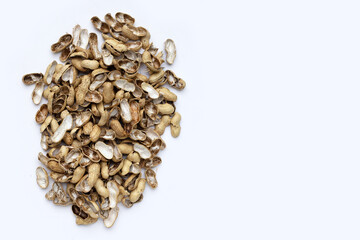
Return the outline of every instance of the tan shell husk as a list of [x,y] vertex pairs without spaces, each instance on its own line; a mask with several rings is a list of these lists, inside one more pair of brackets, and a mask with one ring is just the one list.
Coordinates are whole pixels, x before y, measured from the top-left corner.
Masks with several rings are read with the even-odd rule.
[[72,43],[72,35],[70,34],[65,34],[59,38],[58,42],[52,45],[51,47],[51,51],[56,53],[61,51],[63,50]]
[[94,27],[98,30],[103,33],[108,33],[110,30],[110,28],[108,24],[104,22],[103,22],[97,17],[95,16],[91,18],[91,21]]
[[36,83],[42,81],[44,77],[42,73],[29,73],[31,74],[27,74],[23,76],[22,80],[25,85],[31,85]]

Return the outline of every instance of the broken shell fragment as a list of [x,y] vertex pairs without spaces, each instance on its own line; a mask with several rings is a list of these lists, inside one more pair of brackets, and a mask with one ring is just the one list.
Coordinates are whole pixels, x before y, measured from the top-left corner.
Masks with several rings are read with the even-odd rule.
[[34,104],[38,105],[41,101],[44,89],[45,84],[42,82],[37,82],[35,85],[34,89],[32,93],[32,99]]
[[80,46],[80,39],[81,27],[78,23],[73,29],[73,45],[76,46]]
[[102,60],[105,66],[105,67],[110,66],[114,63],[113,62],[114,57],[110,52],[110,51],[105,48],[104,47],[101,51],[102,56]]
[[151,85],[145,82],[144,81],[141,85],[141,87],[144,91],[148,93],[148,94],[151,99],[156,99],[160,97],[159,92],[155,90],[155,88]]
[[119,12],[115,14],[116,20],[119,22],[123,24],[127,24],[132,25],[135,23],[135,19],[129,15],[125,13]]
[[88,91],[85,96],[85,101],[93,103],[99,103],[103,101],[103,98],[102,94],[101,94],[97,91]]
[[43,133],[42,132],[40,144],[44,151],[45,149],[45,151],[48,150],[48,143],[47,143],[49,138],[47,134]]
[[49,64],[47,68],[45,73],[44,80],[45,84],[49,85],[52,82],[53,78],[56,68],[57,64],[58,65],[56,61],[53,61],[53,62]]
[[137,143],[135,143],[134,146],[134,151],[138,152],[141,158],[146,159],[151,157],[151,153],[148,148],[141,144]]
[[121,114],[120,112],[120,114],[122,118],[125,123],[128,123],[132,121],[132,118],[130,110],[130,106],[127,100],[128,99],[122,99],[120,103]]
[[90,121],[92,114],[90,111],[85,111],[87,112],[81,112],[81,113],[76,115],[75,118],[74,122],[76,127],[81,127]]
[[50,172],[50,177],[56,182],[62,183],[69,182],[72,177],[71,175],[68,175],[55,172]]
[[127,51],[128,49],[126,45],[119,41],[113,38],[112,38],[105,40],[105,46],[112,54],[116,56],[120,56],[121,53]]
[[88,214],[81,210],[80,207],[79,207],[76,205],[72,205],[72,210],[75,215],[83,219],[84,219],[88,218]]
[[76,191],[81,192],[82,192],[86,193],[90,191],[92,187],[88,182],[89,176],[87,173],[85,176],[81,178],[79,182],[77,183],[75,187]]
[[108,78],[111,82],[112,81],[119,80],[121,77],[121,72],[118,70],[114,70],[110,72],[109,71]]
[[169,64],[173,64],[176,56],[176,47],[174,41],[171,39],[167,39],[165,42],[165,50],[167,54],[166,59],[167,63]]
[[98,218],[87,217],[86,219],[82,219],[82,218],[77,216],[76,219],[76,224],[79,225],[87,225],[92,224],[96,222],[97,222]]
[[117,204],[117,198],[119,194],[119,189],[117,183],[114,181],[110,181],[108,182],[107,183],[107,188],[109,191],[109,207],[111,208],[115,208]]
[[90,33],[89,38],[89,44],[90,50],[94,58],[94,59],[99,60],[102,58],[101,52],[99,51],[98,46],[98,42],[97,35],[94,33]]
[[119,22],[114,18],[112,16],[110,13],[107,13],[104,18],[106,23],[112,28],[109,30],[113,29],[115,31],[121,31],[122,25],[124,25]]
[[142,131],[137,129],[133,129],[130,134],[130,138],[133,140],[138,141],[144,141],[146,138],[146,134]]
[[82,151],[84,155],[85,156],[91,160],[93,162],[100,162],[101,158],[100,154],[95,150],[87,146],[86,146],[82,148]]
[[119,172],[123,166],[124,162],[122,161],[120,162],[114,162],[112,165],[111,163],[108,169],[109,169],[109,176],[113,176]]
[[130,208],[134,205],[133,204],[130,200],[129,197],[124,197],[121,201],[124,206],[128,208]]
[[73,39],[71,34],[65,34],[59,38],[58,42],[52,45],[51,47],[51,51],[56,53],[61,51],[65,49],[67,46],[71,44]]
[[103,128],[101,132],[100,137],[101,138],[105,140],[115,140],[116,135],[115,131],[114,131],[110,129],[105,129]]
[[70,130],[73,124],[73,119],[71,115],[67,115],[58,128],[54,133],[54,135],[50,138],[53,143],[57,143],[61,141],[63,138],[66,132],[66,131]]
[[109,228],[112,227],[116,220],[118,215],[119,209],[119,207],[115,206],[117,207],[112,208],[109,212],[109,213],[108,217],[103,220],[105,227]]
[[99,151],[101,155],[105,157],[107,159],[112,159],[113,157],[113,148],[111,146],[107,145],[103,142],[101,141],[97,141],[95,145],[95,149]]
[[48,109],[47,104],[43,104],[37,112],[35,116],[35,121],[40,124],[42,124],[45,120],[48,114]]
[[141,171],[141,167],[137,164],[132,164],[129,169],[129,172],[133,174],[139,174]]
[[77,165],[82,157],[82,154],[80,150],[75,148],[65,155],[64,162],[68,164],[71,164],[72,168],[76,168],[77,166]]
[[31,74],[27,74],[23,76],[22,80],[25,85],[30,85],[34,84],[43,80],[43,74],[41,73],[29,73]]
[[65,62],[69,59],[70,55],[73,54],[73,53],[75,50],[74,44],[73,46],[72,44],[68,46],[63,50],[62,49],[59,59],[60,61]]
[[38,186],[43,189],[46,189],[49,183],[48,176],[47,172],[46,171],[43,167],[38,167],[36,170],[36,174],[37,182]]
[[[124,53],[127,58],[135,61],[135,60],[139,60],[141,59],[141,55],[140,57],[137,57],[139,55],[137,54],[131,54],[134,56],[136,55],[137,58],[135,59],[134,58],[130,58],[128,54],[130,53],[128,52],[131,51],[138,51],[140,50],[142,46],[142,42],[140,41],[136,41],[132,42],[129,42],[125,44],[127,47],[127,49],[130,50]],[[132,52],[134,53],[136,52]]]
[[97,17],[95,16],[91,18],[91,22],[92,22],[94,27],[98,30],[103,33],[108,33],[110,30],[110,28],[108,24],[104,22],[103,22]]
[[149,169],[146,169],[145,174],[146,180],[149,185],[153,188],[156,188],[158,185],[158,183],[156,179],[156,173],[151,168],[147,168]]
[[93,91],[100,87],[105,81],[106,81],[107,77],[108,70],[102,69],[95,69],[91,74],[93,80],[89,87],[89,90]]
[[79,47],[83,49],[87,49],[87,48],[89,41],[89,37],[88,30],[86,29],[81,29],[80,36],[80,40]]
[[134,27],[133,25],[125,24],[122,28],[122,33],[123,35],[131,40],[139,40],[140,38],[145,36],[147,32],[145,28],[141,27]]
[[168,84],[176,89],[181,90],[185,88],[186,84],[184,80],[180,78],[177,77],[172,71],[168,70],[167,69],[164,76],[167,81]]
[[149,83],[154,84],[159,82],[164,78],[165,74],[165,73],[162,69],[159,71],[154,73],[149,76]]
[[133,83],[126,81],[128,80],[123,79],[119,79],[114,82],[114,84],[117,88],[122,89],[126,91],[133,92],[135,91],[135,85]]

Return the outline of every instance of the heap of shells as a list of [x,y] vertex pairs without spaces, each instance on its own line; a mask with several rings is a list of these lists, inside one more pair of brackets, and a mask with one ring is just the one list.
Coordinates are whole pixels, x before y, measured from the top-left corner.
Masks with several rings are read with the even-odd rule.
[[[150,34],[145,28],[134,26],[135,19],[127,14],[119,12],[114,17],[110,14],[106,14],[104,22],[97,17],[90,18],[94,27],[101,32],[104,42],[99,49],[97,33],[90,33],[76,24],[72,33],[61,36],[58,41],[51,46],[51,52],[60,53],[60,64],[56,60],[49,64],[44,74],[40,73],[26,74],[22,80],[25,85],[36,84],[32,94],[33,103],[38,105],[44,97],[48,102],[41,105],[35,116],[35,121],[40,124],[41,140],[40,144],[45,153],[39,152],[38,159],[45,167],[39,166],[36,170],[37,184],[45,190],[49,184],[49,176],[54,181],[50,190],[44,196],[57,205],[72,205],[71,209],[76,218],[76,223],[82,225],[94,223],[100,218],[106,227],[111,227],[117,218],[119,210],[118,203],[129,208],[143,199],[143,194],[146,184],[155,189],[158,185],[154,168],[163,162],[157,154],[167,146],[161,137],[166,127],[170,126],[172,136],[177,137],[180,132],[180,114],[176,112],[175,103],[178,97],[167,86],[180,90],[185,87],[185,82],[171,71],[163,69],[163,52],[154,47],[150,40]],[[166,61],[170,64],[174,62],[176,55],[174,40],[165,40]]]

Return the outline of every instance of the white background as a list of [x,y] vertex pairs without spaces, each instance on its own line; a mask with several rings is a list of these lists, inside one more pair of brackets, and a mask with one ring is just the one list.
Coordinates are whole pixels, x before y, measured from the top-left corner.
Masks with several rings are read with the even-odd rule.
[[[262,0],[244,1],[92,1],[12,1],[5,2],[0,10],[1,30],[1,118],[0,229],[0,239],[206,239],[279,240],[360,239],[360,170],[359,153],[360,133],[359,95],[360,80],[360,1],[333,0],[269,1]],[[38,188],[35,181],[35,169],[39,164],[37,154],[41,149],[39,143],[39,127],[34,120],[36,109],[30,98],[32,87],[23,86],[21,76],[30,72],[44,72],[48,64],[59,55],[50,54],[50,45],[66,32],[71,32],[75,23],[94,31],[89,19],[96,14],[101,18],[109,11],[114,14],[119,11],[128,13],[136,18],[136,23],[148,29],[156,46],[162,48],[165,38],[175,39],[178,55],[172,69],[187,82],[187,88],[178,95],[177,109],[182,115],[182,133],[178,139],[172,139],[168,129],[164,137],[168,146],[161,154],[164,163],[157,168],[159,186],[157,190],[146,189],[143,202],[130,209],[121,208],[117,221],[111,229],[106,229],[100,221],[92,226],[77,226],[69,207],[57,207],[44,198],[45,191]]]

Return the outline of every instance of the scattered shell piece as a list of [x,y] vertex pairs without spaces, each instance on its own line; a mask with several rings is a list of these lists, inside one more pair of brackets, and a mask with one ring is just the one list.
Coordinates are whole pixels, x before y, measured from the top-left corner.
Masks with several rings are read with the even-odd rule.
[[110,146],[101,141],[97,141],[95,145],[95,149],[99,151],[101,155],[102,155],[107,159],[112,159],[113,157],[113,148]]
[[40,188],[45,189],[48,187],[49,183],[48,177],[48,173],[46,171],[43,167],[38,167],[36,170],[37,184],[38,184]]
[[167,54],[166,60],[168,64],[173,64],[176,56],[176,47],[174,41],[171,39],[167,39],[165,42],[165,50]]
[[134,146],[134,151],[138,152],[141,157],[141,158],[146,159],[151,157],[151,153],[148,148],[147,149],[144,145],[137,143],[135,143]]
[[108,217],[103,220],[105,227],[109,228],[112,227],[115,222],[118,215],[119,209],[120,208],[116,206],[116,207],[111,209],[109,212],[109,213]]
[[159,96],[160,96],[158,91],[156,91],[156,89],[151,85],[145,82],[144,81],[141,85],[142,89],[146,92],[147,92],[150,98],[155,99],[159,98]]
[[35,85],[34,89],[32,93],[32,99],[34,104],[38,105],[41,101],[44,90],[45,84],[42,82],[37,82]]
[[22,80],[25,85],[30,85],[34,84],[43,80],[43,76],[44,77],[42,73],[30,73],[32,74],[27,74],[23,76]]
[[61,51],[65,49],[67,46],[71,44],[73,39],[71,34],[65,34],[59,38],[58,42],[52,45],[51,47],[51,51],[56,53]]

